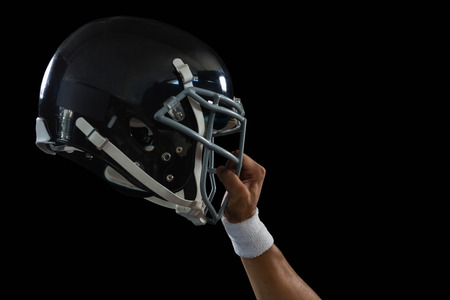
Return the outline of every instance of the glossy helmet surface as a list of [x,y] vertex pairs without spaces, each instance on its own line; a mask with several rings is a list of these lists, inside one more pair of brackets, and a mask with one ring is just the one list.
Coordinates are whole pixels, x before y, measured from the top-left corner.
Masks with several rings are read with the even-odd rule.
[[[237,164],[237,174],[241,169],[246,123],[243,107],[239,99],[234,97],[231,79],[222,60],[210,47],[192,35],[174,26],[150,19],[117,16],[89,22],[70,35],[58,48],[45,71],[41,87],[36,125],[36,145],[46,153],[60,155],[84,167],[103,178],[115,188],[127,196],[144,198],[158,204],[173,209],[196,225],[215,224],[220,218],[228,199],[218,205],[211,204],[216,192],[214,158],[215,153]],[[236,156],[214,143],[214,137],[239,133],[238,149],[240,153]]]

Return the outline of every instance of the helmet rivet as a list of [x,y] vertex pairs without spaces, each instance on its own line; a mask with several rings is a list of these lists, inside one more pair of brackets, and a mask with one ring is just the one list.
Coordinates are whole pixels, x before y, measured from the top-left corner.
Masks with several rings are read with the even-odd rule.
[[183,148],[180,146],[176,148],[176,152],[177,154],[181,154],[183,152]]
[[183,112],[176,112],[176,119],[179,120],[183,120],[184,119],[184,115]]
[[167,162],[168,161],[171,159],[171,154],[168,152],[166,152],[162,154],[161,157],[162,160]]
[[172,174],[168,174],[166,177],[166,181],[168,182],[172,182],[174,180],[174,176]]

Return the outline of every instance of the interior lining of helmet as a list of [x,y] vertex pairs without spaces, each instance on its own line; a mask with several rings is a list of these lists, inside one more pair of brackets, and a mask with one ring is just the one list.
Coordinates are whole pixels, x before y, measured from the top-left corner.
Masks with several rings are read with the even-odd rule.
[[152,130],[143,122],[139,119],[134,117],[131,117],[129,123],[131,136],[135,139],[138,144],[143,147],[144,150],[149,152],[154,150],[154,135]]

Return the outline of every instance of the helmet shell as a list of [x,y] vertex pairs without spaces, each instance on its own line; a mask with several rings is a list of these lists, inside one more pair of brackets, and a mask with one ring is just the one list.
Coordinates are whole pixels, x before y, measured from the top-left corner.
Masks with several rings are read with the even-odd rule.
[[[154,194],[129,175],[113,160],[105,153],[96,149],[73,124],[78,117],[83,117],[147,173],[174,192],[183,189],[187,199],[195,197],[196,191],[193,175],[196,142],[183,134],[156,121],[153,116],[168,98],[181,92],[184,88],[172,64],[174,58],[180,58],[189,66],[194,76],[193,86],[208,89],[233,99],[232,83],[225,65],[216,52],[198,38],[172,25],[149,19],[120,16],[96,20],[86,24],[70,35],[59,47],[50,61],[42,81],[38,116],[44,119],[52,142],[55,146],[64,145],[80,150],[72,152],[62,151],[57,153],[87,168],[104,179],[106,166],[112,167],[140,190],[126,188],[112,183],[120,191],[131,196],[148,196]],[[197,124],[189,103],[185,102],[182,106],[186,114],[182,124],[196,131]],[[166,180],[168,175],[176,179],[171,181]]]

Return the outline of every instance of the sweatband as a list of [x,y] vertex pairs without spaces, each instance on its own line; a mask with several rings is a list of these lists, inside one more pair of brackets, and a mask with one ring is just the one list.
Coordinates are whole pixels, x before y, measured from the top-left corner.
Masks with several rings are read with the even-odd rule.
[[237,255],[244,258],[254,258],[261,255],[271,247],[274,242],[272,235],[268,231],[265,225],[259,220],[259,211],[257,207],[255,214],[250,218],[239,223],[230,223],[222,214],[222,222],[227,233],[232,243],[234,249]]

